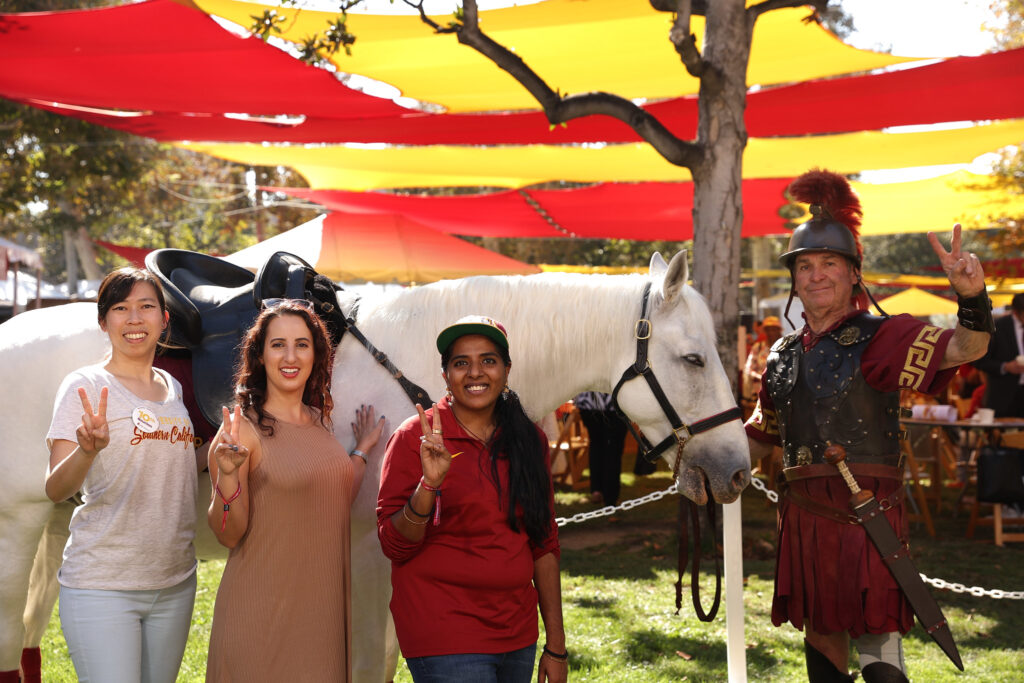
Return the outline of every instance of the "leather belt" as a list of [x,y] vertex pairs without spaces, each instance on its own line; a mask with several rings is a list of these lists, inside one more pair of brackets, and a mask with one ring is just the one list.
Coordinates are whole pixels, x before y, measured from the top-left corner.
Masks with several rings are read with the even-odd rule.
[[[900,466],[896,466],[868,463],[860,463],[852,462],[847,464],[851,473],[856,476],[868,476],[878,478],[894,479],[902,481],[904,474],[904,470],[902,466],[902,456],[900,456],[901,461]],[[787,481],[793,481],[810,478],[833,476],[839,476],[835,466],[827,463],[803,465],[784,468],[782,474]]]
[[[845,524],[857,525],[861,523],[857,516],[847,508],[834,507],[814,500],[792,491],[787,485],[780,490],[783,496],[797,506],[811,513]],[[878,500],[880,510],[885,511],[901,504],[905,495],[905,487],[901,486],[886,498]]]

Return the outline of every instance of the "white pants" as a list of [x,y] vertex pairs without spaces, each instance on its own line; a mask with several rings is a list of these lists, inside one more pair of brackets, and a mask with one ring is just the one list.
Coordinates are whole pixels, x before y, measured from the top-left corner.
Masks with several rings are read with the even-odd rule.
[[180,667],[188,636],[196,590],[196,576],[195,572],[176,586],[158,590],[125,591],[60,588],[59,611],[61,625],[80,683],[174,683]]

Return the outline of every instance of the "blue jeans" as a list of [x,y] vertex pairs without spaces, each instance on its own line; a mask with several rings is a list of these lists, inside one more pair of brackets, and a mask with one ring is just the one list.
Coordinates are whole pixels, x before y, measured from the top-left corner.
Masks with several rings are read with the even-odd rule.
[[488,654],[457,654],[408,658],[406,662],[415,683],[530,683],[533,678],[536,644],[532,644],[521,649],[506,653]]
[[165,589],[132,591],[75,589],[62,586],[60,590],[59,616],[69,651],[79,679],[82,683],[172,683],[176,680],[187,641],[196,590],[196,576],[195,571],[180,584]]

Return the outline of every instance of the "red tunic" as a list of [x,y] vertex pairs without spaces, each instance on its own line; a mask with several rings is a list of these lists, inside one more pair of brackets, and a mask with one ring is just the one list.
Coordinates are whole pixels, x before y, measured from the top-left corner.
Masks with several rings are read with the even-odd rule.
[[[844,524],[805,510],[783,498],[779,508],[777,558],[772,620],[776,626],[788,621],[801,631],[805,624],[822,635],[846,630],[854,639],[865,633],[907,632],[913,625],[914,617],[908,602],[860,525]],[[908,315],[897,315],[884,321],[861,355],[861,372],[868,384],[877,391],[891,392],[906,389],[933,394],[946,387],[956,369],[938,370],[953,332],[928,325]],[[793,481],[788,484],[792,492],[839,509],[847,509],[851,493],[839,475]],[[777,415],[763,382],[758,404],[746,427],[747,436],[758,441],[780,445]],[[904,485],[900,480],[857,477],[858,484],[882,500]],[[905,544],[908,536],[905,507],[901,504],[884,513]],[[804,335],[805,350],[814,341]]]
[[533,546],[524,530],[513,532],[508,525],[506,490],[508,473],[507,460],[498,459],[501,497],[492,481],[490,459],[483,443],[467,434],[454,418],[447,399],[438,404],[445,444],[454,457],[442,487],[440,525],[427,524],[425,538],[419,543],[410,542],[395,529],[390,517],[401,509],[412,494],[422,474],[419,453],[420,422],[417,416],[405,421],[388,442],[382,473],[377,509],[379,538],[385,555],[392,560],[392,597],[390,605],[401,650],[405,658],[452,654],[508,652],[534,644],[538,637],[538,596],[533,584],[534,561],[548,552],[559,553],[552,487],[550,501],[552,513],[550,534],[541,546]]

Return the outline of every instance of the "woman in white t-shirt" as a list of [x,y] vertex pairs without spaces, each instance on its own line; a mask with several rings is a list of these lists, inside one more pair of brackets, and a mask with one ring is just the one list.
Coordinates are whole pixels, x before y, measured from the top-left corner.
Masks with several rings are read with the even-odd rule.
[[157,346],[169,322],[162,291],[150,272],[124,267],[108,275],[99,288],[97,321],[110,338],[111,354],[103,362],[74,371],[65,378],[57,394],[51,425],[46,439],[51,455],[45,484],[47,496],[57,503],[81,492],[82,502],[73,513],[63,564],[59,572],[61,624],[79,680],[107,683],[172,682],[176,679],[187,640],[196,589],[194,539],[197,474],[193,427],[182,401],[180,384],[165,371],[152,367]]

